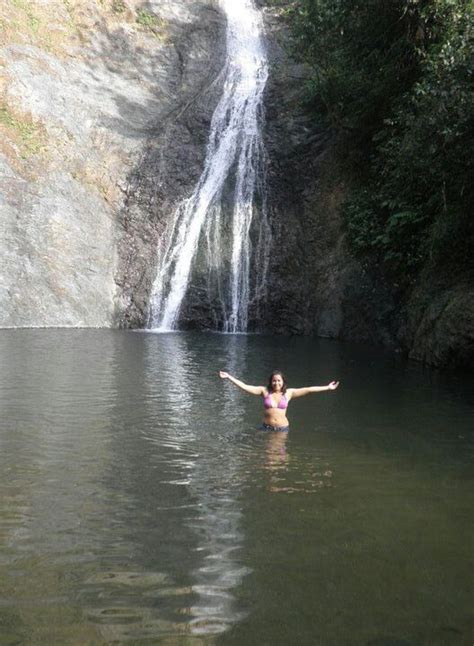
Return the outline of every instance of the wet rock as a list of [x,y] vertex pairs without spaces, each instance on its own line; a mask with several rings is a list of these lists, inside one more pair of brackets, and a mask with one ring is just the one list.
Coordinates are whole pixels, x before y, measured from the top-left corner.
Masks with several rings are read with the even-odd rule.
[[459,284],[437,290],[423,283],[413,295],[408,307],[408,321],[406,335],[406,341],[410,357],[436,366],[453,368],[460,367],[470,369],[474,368],[474,291],[471,283]]
[[381,345],[405,352],[409,357],[437,366],[466,367],[474,370],[473,340],[474,336],[473,276],[459,277],[451,282],[433,269],[426,268],[415,289],[403,291],[386,277],[379,266],[363,266],[351,253],[346,242],[340,207],[348,191],[344,172],[334,152],[330,133],[318,127],[303,108],[304,86],[308,73],[304,66],[294,63],[288,53],[288,33],[277,6],[262,1],[269,43],[270,73],[266,97],[266,143],[268,155],[268,196],[272,218],[273,240],[266,305],[257,326],[281,334],[310,334]]
[[304,66],[296,63],[288,56],[288,34],[277,9],[268,6],[265,11],[268,36],[271,73],[266,96],[266,143],[269,161],[268,174],[268,197],[272,216],[273,242],[266,307],[260,322],[261,327],[279,333],[313,334],[334,338],[384,343],[395,347],[397,343],[394,319],[395,302],[392,294],[381,278],[364,270],[348,251],[345,241],[340,206],[346,192],[344,177],[335,160],[330,133],[316,126],[301,104],[308,72]]
[[[120,217],[123,232],[119,245],[121,259],[117,280],[120,286],[120,325],[140,328],[147,324],[149,300],[156,269],[158,243],[179,202],[190,195],[202,171],[211,117],[220,96],[222,84],[221,72],[225,53],[225,22],[212,2],[199,2],[189,5],[190,18],[175,40],[176,60],[167,72],[176,75],[173,91],[173,105],[156,119],[154,127],[148,138],[140,159],[128,177],[127,196]],[[206,327],[206,322],[200,319],[199,312],[195,310],[195,318],[188,327]]]

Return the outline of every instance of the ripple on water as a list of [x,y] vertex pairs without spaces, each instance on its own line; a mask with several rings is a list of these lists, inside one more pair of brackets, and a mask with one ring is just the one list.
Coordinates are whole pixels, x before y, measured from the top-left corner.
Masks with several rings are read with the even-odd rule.
[[[398,365],[370,364],[378,379],[364,380],[365,358],[351,363],[351,347],[303,340],[245,339],[233,349],[231,338],[184,335],[167,347],[165,335],[151,339],[123,332],[79,334],[45,333],[40,344],[24,344],[24,334],[0,347],[6,368],[0,374],[1,431],[0,458],[2,618],[9,622],[12,643],[29,643],[33,634],[39,643],[87,643],[208,644],[229,627],[229,644],[244,644],[263,636],[270,643],[303,643],[309,633],[316,643],[361,643],[393,640],[437,645],[469,643],[472,580],[469,574],[471,501],[472,409],[460,395],[466,384],[456,383],[453,395],[418,371],[406,376]],[[243,377],[259,379],[263,362],[282,357],[300,383],[345,371],[350,384],[332,399],[323,396],[292,404],[292,429],[287,437],[256,432],[262,404],[217,380],[214,365],[218,360]]]
[[120,572],[108,571],[94,574],[85,581],[85,584],[97,585],[106,584],[112,584],[121,586],[146,587],[160,584],[160,585],[168,582],[168,575],[164,573],[158,572],[149,573],[143,572],[134,572],[128,571]]

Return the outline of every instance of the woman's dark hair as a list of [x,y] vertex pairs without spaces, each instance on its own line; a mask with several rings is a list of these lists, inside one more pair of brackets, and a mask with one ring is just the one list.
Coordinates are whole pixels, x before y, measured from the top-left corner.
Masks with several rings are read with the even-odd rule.
[[286,378],[282,372],[278,370],[274,370],[270,375],[268,384],[267,389],[269,393],[273,392],[272,379],[277,375],[281,376],[281,377],[283,381],[282,391],[283,395],[286,392],[287,386]]

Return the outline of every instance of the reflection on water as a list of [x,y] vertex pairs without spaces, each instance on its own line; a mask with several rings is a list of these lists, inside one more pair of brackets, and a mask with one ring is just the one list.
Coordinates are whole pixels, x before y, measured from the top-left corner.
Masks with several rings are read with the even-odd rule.
[[[162,394],[165,403],[170,392],[174,403],[170,407],[179,414],[166,432],[166,441],[179,455],[175,463],[185,475],[185,479],[169,483],[187,486],[188,494],[194,501],[193,512],[185,521],[195,540],[194,550],[199,563],[192,569],[190,586],[191,602],[185,613],[191,618],[187,627],[192,634],[215,634],[223,631],[241,616],[236,608],[232,591],[239,583],[248,570],[235,559],[241,544],[242,535],[239,526],[241,516],[234,486],[240,466],[239,454],[231,442],[223,442],[221,437],[212,438],[212,431],[209,427],[210,419],[202,418],[203,407],[209,396],[202,384],[196,367],[199,363],[190,351],[184,335],[168,335],[166,373],[159,375],[164,363],[152,352],[147,363],[147,382],[151,384],[162,383],[166,392]],[[206,445],[206,456],[199,449],[189,452],[191,446],[201,445],[205,434],[210,435],[211,444]],[[228,352],[228,362],[235,365],[235,349],[231,342]]]
[[264,465],[264,468],[273,473],[283,472],[287,471],[288,460],[289,458],[287,448],[288,432],[270,432],[270,433],[263,431],[266,436],[266,448],[265,452],[266,458]]
[[[56,643],[283,644],[471,644],[471,578],[466,565],[470,560],[472,384],[463,377],[445,376],[372,350],[313,340],[195,334],[139,334],[126,331],[5,331],[0,334],[0,401],[2,408],[0,435],[0,623],[2,644]],[[262,412],[261,400],[224,385],[216,375],[223,368],[257,385],[276,366],[285,367],[295,387],[341,377],[340,391],[290,403],[291,433],[258,432]]]
[[270,433],[265,432],[265,460],[262,467],[268,472],[268,491],[275,493],[284,493],[288,494],[297,493],[316,493],[321,487],[330,487],[333,474],[327,463],[317,471],[313,460],[305,460],[301,457],[291,460],[287,445],[289,434],[285,432],[278,432]]
[[[233,443],[210,426],[209,412],[202,404],[210,399],[199,375],[199,359],[184,335],[158,335],[141,335],[139,348],[143,371],[138,388],[141,393],[142,407],[130,416],[130,401],[125,392],[131,387],[130,377],[118,372],[116,390],[123,394],[112,413],[112,426],[125,432],[122,437],[115,435],[116,452],[127,451],[133,460],[136,448],[129,445],[132,436],[142,444],[141,453],[130,472],[120,478],[118,486],[123,500],[132,508],[136,498],[136,508],[128,514],[143,516],[146,509],[145,526],[126,532],[134,537],[131,544],[120,539],[119,548],[127,547],[144,569],[140,571],[122,569],[128,560],[119,559],[119,569],[109,563],[103,571],[85,580],[90,605],[87,615],[89,621],[100,625],[100,634],[108,640],[136,640],[177,635],[218,635],[244,615],[236,606],[233,590],[249,570],[238,559],[242,536],[239,526],[241,514],[236,496],[240,459]],[[159,572],[143,555],[147,550],[160,560]],[[136,346],[126,359],[132,364],[137,361]],[[109,475],[117,496],[116,471]],[[233,361],[232,345],[229,345],[228,360]],[[145,503],[145,507],[137,514],[138,506]],[[139,491],[145,485],[149,492]],[[157,536],[153,546],[152,534]],[[149,526],[157,522],[158,528]]]

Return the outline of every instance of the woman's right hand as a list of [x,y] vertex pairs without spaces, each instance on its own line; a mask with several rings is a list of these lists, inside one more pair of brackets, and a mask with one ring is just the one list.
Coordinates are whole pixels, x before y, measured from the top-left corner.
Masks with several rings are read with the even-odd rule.
[[219,371],[219,376],[223,379],[228,379],[230,377],[229,373],[223,371]]

